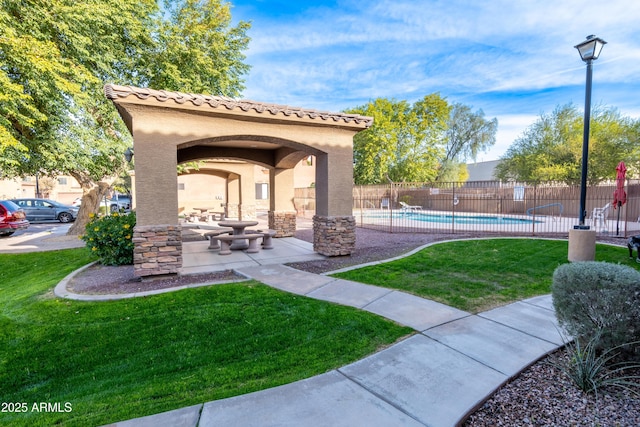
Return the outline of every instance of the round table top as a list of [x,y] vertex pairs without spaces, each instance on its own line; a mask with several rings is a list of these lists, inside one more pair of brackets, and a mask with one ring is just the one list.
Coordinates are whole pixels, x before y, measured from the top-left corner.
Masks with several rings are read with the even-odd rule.
[[218,222],[218,225],[222,227],[232,227],[230,228],[239,227],[249,227],[253,226],[258,225],[258,221],[244,221],[230,220],[226,220],[224,221]]

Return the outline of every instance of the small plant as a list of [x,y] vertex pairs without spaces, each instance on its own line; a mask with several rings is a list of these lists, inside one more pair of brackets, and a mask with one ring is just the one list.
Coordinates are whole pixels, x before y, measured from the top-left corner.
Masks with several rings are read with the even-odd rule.
[[133,231],[136,221],[136,217],[134,212],[127,214],[114,213],[104,216],[92,216],[91,220],[87,225],[82,239],[86,244],[89,249],[99,257],[102,264],[107,265],[122,265],[133,264],[133,252],[134,246],[132,241]]
[[[582,346],[580,338],[565,345],[570,357],[569,362],[553,364],[564,373],[575,383],[578,388],[587,393],[594,393],[597,399],[599,389],[608,386],[622,388],[640,397],[640,376],[631,374],[627,376],[627,372],[640,368],[640,364],[636,362],[622,362],[612,363],[619,355],[617,351],[621,346],[598,352],[597,346],[600,341],[600,333],[597,333]],[[628,345],[639,343],[629,343]]]
[[589,337],[597,337],[596,347],[600,349],[623,348],[625,352],[631,355],[640,348],[637,343],[640,339],[640,272],[628,266],[603,262],[576,262],[562,265],[556,269],[553,275],[552,290],[553,302],[560,324],[573,336],[585,339]]

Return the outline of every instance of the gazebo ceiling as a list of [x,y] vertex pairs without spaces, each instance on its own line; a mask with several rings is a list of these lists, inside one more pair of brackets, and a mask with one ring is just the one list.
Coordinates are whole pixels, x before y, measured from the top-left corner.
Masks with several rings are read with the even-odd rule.
[[204,140],[198,140],[185,143],[179,145],[178,149],[184,149],[196,146],[221,147],[268,150],[276,150],[282,147],[283,145],[279,143],[268,141],[262,141],[255,137],[237,138],[230,137],[232,138],[212,138]]
[[283,146],[275,143],[252,140],[252,141],[232,139],[228,139],[224,141],[213,141],[201,142],[197,145],[203,145],[215,147],[245,148],[257,149],[262,150],[277,150]]

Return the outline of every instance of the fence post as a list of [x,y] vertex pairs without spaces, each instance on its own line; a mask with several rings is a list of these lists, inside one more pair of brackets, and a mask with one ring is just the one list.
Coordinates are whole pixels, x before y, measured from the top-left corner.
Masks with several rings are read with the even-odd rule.
[[455,234],[455,215],[456,203],[454,202],[456,199],[456,195],[455,191],[456,187],[454,182],[451,183],[452,189],[452,200],[451,198],[452,206],[452,211],[451,209],[452,215],[452,220],[451,225],[452,229],[452,233]]
[[537,184],[534,184],[533,188],[534,194],[534,201],[533,206],[534,206],[532,218],[532,236],[535,236],[536,213],[537,201]]
[[389,219],[389,233],[393,233],[393,208],[394,200],[393,193],[394,189],[393,186],[393,182],[389,179],[389,213],[390,218]]
[[359,199],[359,203],[358,203],[360,211],[360,224],[362,227],[363,221],[363,199],[362,186],[358,186],[354,187],[356,188],[357,195]]

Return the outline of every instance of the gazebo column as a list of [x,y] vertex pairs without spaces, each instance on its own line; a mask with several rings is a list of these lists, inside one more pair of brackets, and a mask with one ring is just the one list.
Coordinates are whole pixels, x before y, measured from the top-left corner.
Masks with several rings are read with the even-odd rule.
[[182,247],[181,228],[178,224],[177,169],[176,150],[172,147],[159,147],[152,133],[139,135],[134,132],[135,168],[135,188],[134,197],[137,222],[133,232],[134,254],[134,274],[139,277],[169,274],[176,274],[182,266]]
[[248,164],[234,164],[234,169],[237,173],[230,174],[227,180],[227,216],[241,220],[253,219],[256,218],[255,191],[254,164],[246,163]]
[[269,228],[276,231],[276,237],[290,237],[295,235],[296,227],[296,212],[293,202],[295,193],[294,190],[294,173],[293,169],[285,169],[277,168],[270,171],[270,209],[268,215],[268,220]]
[[242,220],[254,219],[257,217],[255,199],[255,188],[254,165],[249,163],[237,166],[241,171],[239,191],[240,192],[239,219]]
[[313,218],[314,240],[314,251],[326,256],[338,256],[349,255],[354,251],[356,239],[356,226],[355,219],[352,213],[353,193],[353,155],[351,145],[330,153],[316,156],[316,214]]
[[226,198],[227,202],[226,213],[227,217],[232,218],[236,218],[241,221],[240,204],[240,176],[235,174],[230,174],[227,180],[226,185]]

